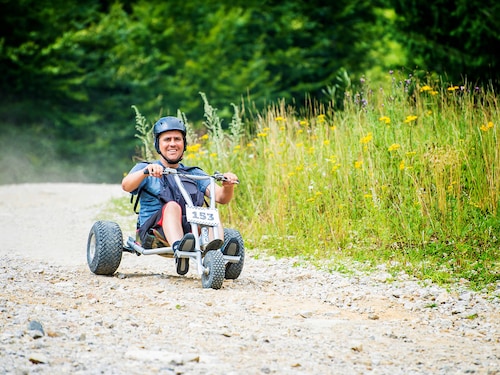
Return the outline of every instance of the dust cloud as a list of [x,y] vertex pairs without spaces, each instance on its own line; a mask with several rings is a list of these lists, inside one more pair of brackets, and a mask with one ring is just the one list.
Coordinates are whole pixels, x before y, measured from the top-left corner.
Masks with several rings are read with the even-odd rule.
[[94,154],[89,154],[88,158],[82,157],[80,161],[66,159],[60,156],[53,140],[35,135],[31,137],[27,134],[14,133],[0,134],[0,185],[28,183],[63,182],[94,183],[119,183],[125,171],[129,170],[133,164],[132,160],[127,164],[127,160],[107,162],[105,157],[100,159]]

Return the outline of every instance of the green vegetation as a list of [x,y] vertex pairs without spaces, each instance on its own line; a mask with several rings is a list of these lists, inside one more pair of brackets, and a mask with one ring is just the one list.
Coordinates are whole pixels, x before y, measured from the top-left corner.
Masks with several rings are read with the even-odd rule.
[[329,108],[312,106],[303,114],[282,103],[270,107],[243,128],[237,110],[227,132],[222,134],[216,110],[205,101],[207,120],[206,134],[192,135],[184,161],[189,165],[199,165],[208,171],[233,170],[241,179],[234,203],[221,209],[225,222],[240,229],[250,248],[285,257],[296,257],[324,264],[334,270],[353,261],[365,269],[383,264],[392,272],[404,271],[419,278],[444,284],[467,281],[474,290],[484,288],[500,280],[500,221],[499,217],[500,181],[500,114],[497,97],[491,88],[446,86],[435,80],[423,82],[409,76],[390,74],[388,88],[382,89],[365,82],[359,92],[346,92],[343,112],[334,112]]
[[227,125],[231,120],[232,103],[242,103],[263,113],[268,105],[284,99],[298,109],[307,107],[310,99],[327,106],[333,97],[337,100],[337,109],[342,109],[343,96],[351,81],[357,87],[360,77],[379,81],[389,69],[417,69],[425,74],[434,72],[453,84],[463,81],[500,84],[498,51],[500,38],[496,24],[500,8],[499,2],[494,0],[412,1],[388,0],[340,0],[329,2],[318,0],[213,1],[195,0],[154,2],[139,0],[22,0],[0,0],[0,91],[2,99],[0,105],[0,183],[59,180],[105,182],[116,182],[128,167],[138,142],[134,137],[134,112],[130,107],[135,104],[148,119],[183,111],[198,129],[203,118],[203,103],[197,93],[204,91]]

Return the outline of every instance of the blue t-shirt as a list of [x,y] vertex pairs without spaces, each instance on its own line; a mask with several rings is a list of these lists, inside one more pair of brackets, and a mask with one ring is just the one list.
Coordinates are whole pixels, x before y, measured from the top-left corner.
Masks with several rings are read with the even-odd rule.
[[[162,185],[162,179],[157,177],[147,176],[141,183],[137,189],[131,192],[135,196],[139,190],[146,190],[141,192],[139,199],[140,207],[138,221],[140,227],[149,218],[162,207],[162,203],[158,198]],[[202,180],[197,180],[198,190],[204,194],[210,182],[209,178]],[[142,162],[137,164],[131,169],[130,173],[145,169],[148,163]],[[200,175],[207,175],[204,171],[199,168],[189,169],[189,174]],[[161,164],[159,160],[152,163]],[[180,164],[180,168],[186,168],[184,165]]]

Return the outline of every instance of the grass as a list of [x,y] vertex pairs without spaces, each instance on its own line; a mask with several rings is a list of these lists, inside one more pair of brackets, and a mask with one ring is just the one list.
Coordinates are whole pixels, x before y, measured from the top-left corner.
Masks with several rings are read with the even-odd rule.
[[500,188],[500,114],[497,95],[491,87],[448,86],[437,80],[420,81],[414,77],[392,73],[383,87],[372,87],[366,82],[361,83],[357,90],[346,92],[342,111],[311,104],[305,114],[281,101],[244,123],[237,107],[228,131],[221,134],[221,121],[204,95],[206,118],[205,134],[196,134],[189,125],[189,144],[185,158],[186,165],[198,165],[209,172],[232,170],[241,180],[232,204],[220,208],[225,225],[240,229],[248,247],[280,257],[296,257],[326,265],[333,270],[343,269],[350,264],[361,264],[368,268],[383,264],[393,273],[404,272],[421,279],[428,279],[443,285],[460,282],[478,290],[495,288],[500,278],[498,259],[500,254],[500,220],[498,216]]
[[102,207],[100,211],[96,215],[95,220],[106,220],[116,222],[121,228],[123,233],[126,237],[133,234],[135,230],[136,226],[137,219],[137,215],[133,213],[132,205],[128,199],[118,198],[113,198],[108,201],[106,205]]

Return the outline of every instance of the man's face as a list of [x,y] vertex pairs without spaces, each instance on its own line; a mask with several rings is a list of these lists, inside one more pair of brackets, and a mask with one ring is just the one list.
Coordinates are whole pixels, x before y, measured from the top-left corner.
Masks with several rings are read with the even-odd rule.
[[159,134],[159,147],[162,155],[168,160],[178,160],[182,157],[184,150],[184,143],[183,136],[181,132],[177,130],[172,130]]

